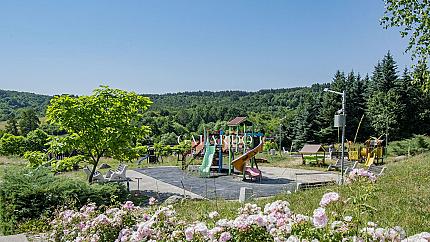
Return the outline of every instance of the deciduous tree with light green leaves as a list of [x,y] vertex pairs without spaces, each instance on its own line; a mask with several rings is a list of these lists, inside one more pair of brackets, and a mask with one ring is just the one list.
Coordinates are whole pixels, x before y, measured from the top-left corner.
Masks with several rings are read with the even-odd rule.
[[414,75],[415,82],[420,84],[424,91],[430,91],[430,73],[428,63],[430,56],[430,0],[385,0],[385,14],[381,20],[381,24],[386,28],[393,27],[399,27],[401,36],[404,37],[409,37],[409,42],[406,51],[411,51],[412,55],[412,58],[417,60]]
[[111,156],[120,160],[130,160],[136,156],[134,152],[139,140],[143,138],[150,132],[150,128],[142,124],[141,120],[144,112],[152,103],[149,98],[141,96],[133,92],[129,92],[117,89],[112,89],[106,86],[101,86],[93,91],[92,95],[86,96],[74,97],[67,95],[57,96],[52,99],[47,109],[47,121],[54,124],[67,131],[68,135],[74,137],[71,139],[64,139],[70,141],[72,147],[86,155],[93,166],[89,180],[91,182],[100,158],[106,155]]

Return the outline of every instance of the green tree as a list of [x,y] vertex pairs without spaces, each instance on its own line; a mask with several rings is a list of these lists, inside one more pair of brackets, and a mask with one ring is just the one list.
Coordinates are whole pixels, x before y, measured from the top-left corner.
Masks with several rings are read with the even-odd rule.
[[88,96],[72,97],[68,95],[57,96],[52,99],[47,109],[47,117],[49,122],[56,124],[61,128],[67,131],[68,135],[74,137],[71,142],[73,147],[83,153],[90,159],[93,166],[89,180],[90,183],[99,161],[102,156],[108,154],[115,158],[122,160],[137,156],[134,153],[137,140],[144,138],[149,132],[149,127],[142,125],[141,120],[144,112],[152,103],[149,98],[138,95],[133,92],[128,92],[103,86],[94,90],[92,95]]
[[370,87],[369,92],[370,90],[369,96],[375,92],[387,92],[393,88],[398,79],[397,72],[397,65],[389,51],[384,57],[381,62],[378,62],[374,69],[373,75],[371,80]]
[[371,124],[375,131],[377,136],[384,134],[389,134],[391,139],[395,139],[399,137],[399,133],[401,128],[400,124],[398,117],[402,114],[405,107],[402,103],[399,102],[400,97],[397,93],[392,90],[387,93],[379,92],[374,93],[369,99],[368,102],[367,114],[370,119]]
[[3,135],[3,136],[0,140],[0,154],[5,155],[23,155],[25,151],[26,147],[26,141],[25,137],[21,136],[17,136],[7,133]]
[[46,143],[48,142],[48,137],[49,137],[47,133],[40,129],[35,129],[37,130],[30,131],[27,135],[27,150],[32,151],[44,151],[45,147],[46,149],[47,147]]
[[403,37],[409,37],[409,42],[405,52],[411,51],[412,55],[412,59],[417,60],[416,65],[418,71],[414,72],[415,82],[421,85],[422,89],[426,91],[430,91],[430,72],[428,68],[428,63],[430,56],[430,0],[385,0],[385,13],[380,23],[386,28],[395,27],[400,27],[400,35]]
[[27,135],[29,132],[38,128],[40,124],[40,121],[36,114],[35,110],[32,108],[26,108],[28,109],[24,109],[21,113],[19,121],[19,128],[22,135]]
[[[333,127],[333,120],[337,110],[338,110],[342,107],[341,98],[339,95],[329,92],[324,92],[322,96],[321,107],[318,111],[317,119],[319,123],[320,127],[317,133],[318,139],[323,142],[326,143],[336,142],[338,139],[338,135],[337,129]],[[335,74],[329,88],[334,91],[341,92],[346,89],[346,78],[345,73],[338,70]]]
[[18,135],[19,133],[17,122],[17,121],[14,114],[11,114],[5,126],[5,128],[6,132],[11,134],[14,135]]

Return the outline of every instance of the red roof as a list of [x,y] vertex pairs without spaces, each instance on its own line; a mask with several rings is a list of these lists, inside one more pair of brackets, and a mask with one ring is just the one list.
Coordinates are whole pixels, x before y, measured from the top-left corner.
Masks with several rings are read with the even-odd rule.
[[244,122],[246,119],[246,117],[237,117],[229,121],[227,125],[230,126],[237,126]]

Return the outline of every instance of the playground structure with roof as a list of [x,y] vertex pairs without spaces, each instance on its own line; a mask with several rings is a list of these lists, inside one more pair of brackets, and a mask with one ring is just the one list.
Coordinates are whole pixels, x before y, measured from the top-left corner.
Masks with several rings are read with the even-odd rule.
[[[251,179],[261,179],[262,175],[257,163],[258,159],[255,158],[256,154],[263,151],[264,138],[264,134],[254,132],[252,123],[245,117],[236,117],[227,123],[228,127],[228,131],[220,130],[213,131],[207,130],[204,131],[203,139],[198,142],[194,141],[192,147],[194,156],[203,155],[202,163],[199,167],[199,172],[202,177],[209,177],[212,171],[217,173],[230,175],[236,173],[242,174],[245,181],[247,175]],[[226,164],[223,163],[226,159]]]

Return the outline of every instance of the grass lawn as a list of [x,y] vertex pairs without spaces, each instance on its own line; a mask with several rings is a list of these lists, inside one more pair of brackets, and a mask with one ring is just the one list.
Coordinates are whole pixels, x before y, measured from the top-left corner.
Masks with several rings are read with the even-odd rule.
[[[377,181],[375,197],[369,201],[369,205],[375,207],[376,211],[373,220],[382,226],[394,226],[398,225],[404,228],[408,234],[413,234],[425,231],[430,231],[430,172],[429,168],[430,160],[430,154],[423,154],[401,162],[387,164],[387,169],[385,174]],[[318,207],[319,202],[323,194],[329,191],[336,191],[343,197],[350,197],[353,192],[349,189],[354,189],[354,185],[350,186],[332,186],[319,189],[315,189],[289,194],[281,194],[275,197],[259,199],[252,201],[262,206],[267,203],[280,199],[289,201],[294,212],[302,213],[308,215],[312,215],[314,209]],[[179,217],[192,221],[207,218],[207,214],[212,211],[218,211],[221,216],[233,218],[241,204],[237,202],[232,202],[220,200],[212,200],[210,201],[188,201],[176,206]]]

